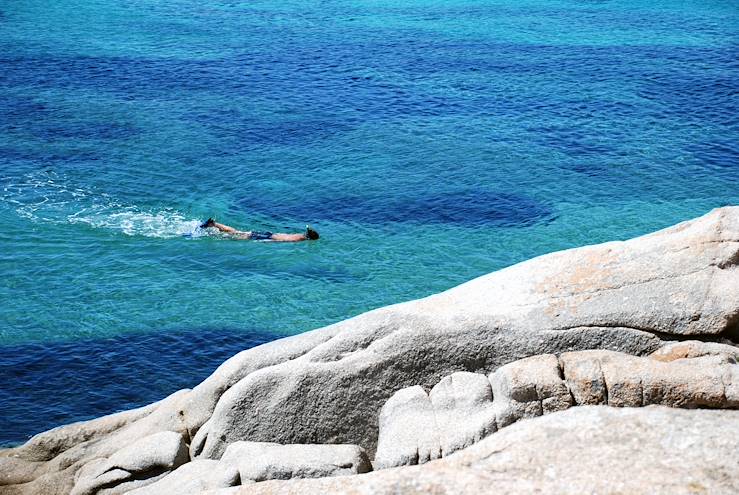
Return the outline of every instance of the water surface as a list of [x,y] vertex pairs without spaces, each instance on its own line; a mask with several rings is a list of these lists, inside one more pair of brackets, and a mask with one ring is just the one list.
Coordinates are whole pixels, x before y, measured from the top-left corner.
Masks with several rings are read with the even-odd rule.
[[[17,442],[55,425],[143,404],[200,381],[230,354],[263,341],[316,328],[377,307],[438,292],[485,273],[549,251],[643,234],[739,200],[739,9],[733,1],[477,1],[371,2],[338,1],[172,2],[104,0],[43,2],[31,0],[0,5],[0,362],[0,443]],[[196,226],[209,216],[244,229],[299,231],[308,222],[323,235],[319,242],[282,245],[231,241],[202,235]]]

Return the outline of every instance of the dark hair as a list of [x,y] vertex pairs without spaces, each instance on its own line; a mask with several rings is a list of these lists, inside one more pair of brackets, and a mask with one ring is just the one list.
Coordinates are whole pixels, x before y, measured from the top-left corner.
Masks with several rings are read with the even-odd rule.
[[319,239],[320,236],[319,236],[318,232],[308,227],[306,230],[306,234],[307,238],[311,240],[315,240]]

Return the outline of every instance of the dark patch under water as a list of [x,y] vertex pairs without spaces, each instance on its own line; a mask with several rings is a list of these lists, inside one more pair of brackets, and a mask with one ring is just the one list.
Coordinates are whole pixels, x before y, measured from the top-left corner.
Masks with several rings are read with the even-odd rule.
[[[669,47],[650,45],[608,47],[467,42],[437,40],[432,44],[419,42],[415,36],[409,35],[392,41],[357,42],[302,44],[286,42],[274,45],[268,52],[248,52],[212,60],[192,60],[175,58],[14,55],[0,58],[0,87],[22,87],[26,89],[92,89],[117,95],[124,99],[173,98],[185,93],[205,90],[226,95],[249,95],[257,99],[270,94],[284,106],[301,110],[307,115],[330,115],[302,128],[294,122],[255,121],[253,113],[245,112],[244,129],[237,129],[246,138],[253,132],[255,139],[276,139],[274,126],[286,125],[288,140],[295,139],[291,132],[301,135],[309,134],[311,126],[317,133],[316,140],[326,131],[326,126],[350,127],[360,121],[396,118],[400,115],[428,116],[458,114],[520,115],[525,114],[547,114],[572,111],[572,105],[558,95],[507,91],[501,88],[472,85],[473,91],[440,94],[412,83],[416,78],[433,74],[490,73],[500,77],[536,77],[555,69],[564,83],[581,86],[582,81],[630,80],[641,98],[640,105],[658,102],[658,113],[673,112],[681,117],[723,121],[726,113],[716,110],[716,101],[723,101],[721,108],[734,106],[735,81],[718,69],[687,74],[672,70],[676,59],[685,64],[710,59],[727,70],[733,66],[737,50],[711,47]],[[623,112],[651,113],[651,108],[623,108],[623,101],[611,109],[596,97],[576,100],[588,111],[604,112],[618,116]],[[42,101],[29,99],[18,103],[12,111],[24,114],[50,111]],[[391,80],[364,75],[367,68],[391,69],[402,77]],[[632,63],[645,58],[662,63]],[[237,119],[228,126],[229,132],[240,125]],[[362,65],[355,62],[357,52],[363,55]],[[342,116],[336,115],[337,102],[341,103]],[[553,106],[545,111],[540,106],[548,101]]]
[[490,192],[483,190],[464,190],[434,193],[384,196],[368,194],[363,196],[322,194],[318,193],[292,202],[265,195],[253,194],[240,200],[237,207],[250,212],[265,212],[273,216],[316,221],[328,220],[372,224],[401,223],[433,224],[450,223],[470,226],[489,225],[501,227],[518,227],[531,225],[539,221],[549,220],[554,217],[553,210],[546,204],[520,194]]
[[212,373],[222,362],[238,352],[275,339],[276,335],[258,331],[242,332],[229,330],[207,329],[175,332],[161,332],[57,343],[32,343],[0,346],[0,446],[17,444],[25,441],[33,434],[67,423],[88,419],[144,405],[159,400],[180,389],[193,387]]

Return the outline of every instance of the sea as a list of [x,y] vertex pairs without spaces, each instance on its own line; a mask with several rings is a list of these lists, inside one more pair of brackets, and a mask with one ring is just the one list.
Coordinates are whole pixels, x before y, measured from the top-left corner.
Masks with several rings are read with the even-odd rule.
[[[330,324],[375,308],[440,292],[473,278],[551,251],[641,235],[739,201],[739,4],[734,0],[249,0],[0,0],[0,445],[15,445],[51,427],[147,404],[204,380],[221,362],[242,349]],[[198,228],[208,217],[243,230],[302,232],[308,223],[322,235],[316,242],[280,243],[237,241]]]

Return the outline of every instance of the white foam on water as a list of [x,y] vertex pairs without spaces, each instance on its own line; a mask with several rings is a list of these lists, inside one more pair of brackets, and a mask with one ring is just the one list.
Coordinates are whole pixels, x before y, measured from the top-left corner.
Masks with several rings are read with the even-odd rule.
[[0,199],[16,211],[18,215],[35,222],[62,224],[83,224],[91,227],[116,231],[129,236],[141,236],[159,238],[168,238],[184,236],[194,238],[206,235],[199,227],[201,220],[190,218],[177,210],[168,208],[159,210],[141,208],[137,206],[120,202],[110,195],[85,188],[72,186],[55,172],[45,171],[26,175],[20,178],[4,177],[0,181],[3,185],[0,194]]
[[68,222],[75,224],[86,224],[93,228],[99,228],[119,231],[126,235],[165,238],[184,236],[191,237],[198,237],[205,234],[199,227],[201,220],[187,219],[184,215],[174,210],[148,211],[140,210],[134,207],[129,207],[122,211],[118,210],[105,211],[79,212],[68,216]]

